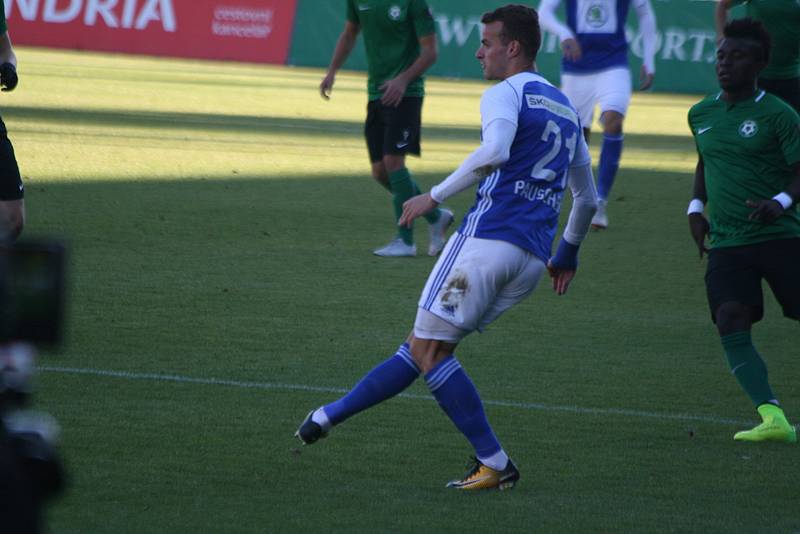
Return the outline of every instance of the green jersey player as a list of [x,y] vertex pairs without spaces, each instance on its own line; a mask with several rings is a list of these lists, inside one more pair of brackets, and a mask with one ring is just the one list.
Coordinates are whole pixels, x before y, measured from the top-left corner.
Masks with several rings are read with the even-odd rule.
[[[768,381],[766,365],[751,342],[751,326],[763,317],[762,279],[767,281],[787,317],[800,321],[800,215],[795,204],[800,197],[800,117],[787,103],[757,87],[757,77],[768,62],[771,38],[760,22],[744,17],[726,25],[717,52],[717,74],[721,91],[693,106],[689,113],[689,124],[694,136],[699,156],[695,174],[694,197],[689,206],[689,226],[701,256],[708,250],[709,257],[705,281],[712,318],[716,324],[731,370],[758,410],[764,422],[752,429],[735,433],[735,440],[797,442],[796,431],[788,422]],[[705,239],[709,234],[711,251],[706,248]],[[707,202],[708,220],[702,215]]]
[[[365,134],[373,178],[391,192],[396,221],[401,216],[403,203],[421,192],[406,167],[406,154],[420,155],[421,112],[424,93],[423,73],[435,62],[438,53],[434,23],[430,10],[425,0],[347,0],[345,27],[337,42],[328,71],[320,85],[321,95],[327,100],[330,96],[336,74],[352,51],[359,33],[363,34],[368,63],[368,101]],[[438,208],[425,217],[430,225],[429,255],[436,256],[444,246],[446,229],[453,222],[453,214],[448,210]],[[378,256],[414,256],[416,252],[412,228],[397,227],[398,236],[387,245],[374,251]]]
[[[0,240],[15,240],[21,232],[24,224],[25,215],[24,206],[24,190],[13,147],[8,137],[5,125],[0,118]],[[10,41],[4,10],[0,10],[0,84],[3,92],[11,91],[16,88],[18,81],[16,69],[17,60]]]
[[760,21],[769,33],[772,41],[770,61],[759,75],[759,86],[787,101],[800,113],[800,3],[796,0],[719,0],[715,12],[715,22],[719,37],[727,20],[727,13],[730,8],[739,4],[744,4],[747,16]]

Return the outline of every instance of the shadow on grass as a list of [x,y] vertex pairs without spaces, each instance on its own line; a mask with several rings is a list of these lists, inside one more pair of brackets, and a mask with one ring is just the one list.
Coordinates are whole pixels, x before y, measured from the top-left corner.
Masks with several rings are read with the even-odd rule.
[[[363,129],[363,117],[359,116],[349,121],[304,117],[300,118],[247,115],[234,115],[210,113],[155,112],[53,108],[49,107],[11,106],[2,111],[12,135],[14,130],[13,121],[22,121],[31,123],[74,125],[115,128],[115,133],[107,133],[107,137],[126,137],[116,132],[118,128],[152,128],[158,130],[192,130],[210,132],[222,132],[270,135],[284,135],[288,132],[321,138],[330,138],[331,134],[347,133],[361,138]],[[691,150],[692,142],[687,130],[687,136],[648,134],[626,134],[626,143],[630,146],[675,150]],[[466,142],[479,142],[479,128],[476,115],[476,127],[429,124],[423,126],[423,137],[427,140]]]

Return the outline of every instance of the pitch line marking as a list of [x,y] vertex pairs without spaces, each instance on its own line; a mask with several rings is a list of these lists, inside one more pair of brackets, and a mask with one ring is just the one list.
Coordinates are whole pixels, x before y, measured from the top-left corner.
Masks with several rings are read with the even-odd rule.
[[[342,394],[350,390],[343,388],[313,386],[298,384],[248,382],[225,379],[192,377],[180,375],[151,373],[139,373],[89,368],[79,368],[52,366],[37,366],[39,372],[81,375],[174,383],[208,385],[225,386],[248,389],[271,390],[304,391]],[[668,421],[699,422],[732,425],[752,425],[753,421],[739,419],[687,414],[676,414],[614,408],[592,408],[577,406],[484,399],[485,405],[551,412],[561,412],[585,415],[612,415],[654,419]],[[419,400],[434,401],[433,396],[402,393],[397,397]]]

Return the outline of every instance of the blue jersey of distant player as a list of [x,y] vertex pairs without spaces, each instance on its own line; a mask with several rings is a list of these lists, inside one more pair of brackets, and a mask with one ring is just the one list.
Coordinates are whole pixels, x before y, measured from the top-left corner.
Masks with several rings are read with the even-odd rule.
[[615,67],[628,67],[628,48],[625,33],[625,25],[630,5],[630,0],[566,0],[567,25],[576,36],[582,50],[582,57],[577,61],[562,59],[562,71],[570,73],[587,73],[600,71]]
[[550,257],[568,174],[581,133],[578,115],[565,95],[538,74],[526,72],[511,77],[486,91],[481,100],[482,125],[484,129],[491,121],[499,119],[509,120],[517,125],[516,135],[511,146],[509,160],[480,182],[476,196],[476,202],[464,219],[459,230],[461,234],[481,238],[507,241],[527,250],[546,262]]

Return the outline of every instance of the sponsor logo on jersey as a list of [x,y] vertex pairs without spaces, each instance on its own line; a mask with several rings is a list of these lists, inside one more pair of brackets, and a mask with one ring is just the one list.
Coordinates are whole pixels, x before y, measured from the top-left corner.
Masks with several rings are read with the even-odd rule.
[[697,129],[697,135],[701,135],[706,132],[713,128],[713,126],[710,126],[706,127],[701,127]]
[[605,25],[609,18],[609,14],[605,6],[601,4],[594,4],[586,11],[586,22],[590,27],[598,28]]
[[558,116],[568,120],[578,127],[578,120],[577,115],[570,107],[555,101],[542,95],[526,94],[525,97],[528,108],[533,109],[541,109],[546,110]]
[[758,131],[758,126],[755,120],[745,120],[739,127],[738,131],[740,136],[744,138],[750,138],[756,135]]

